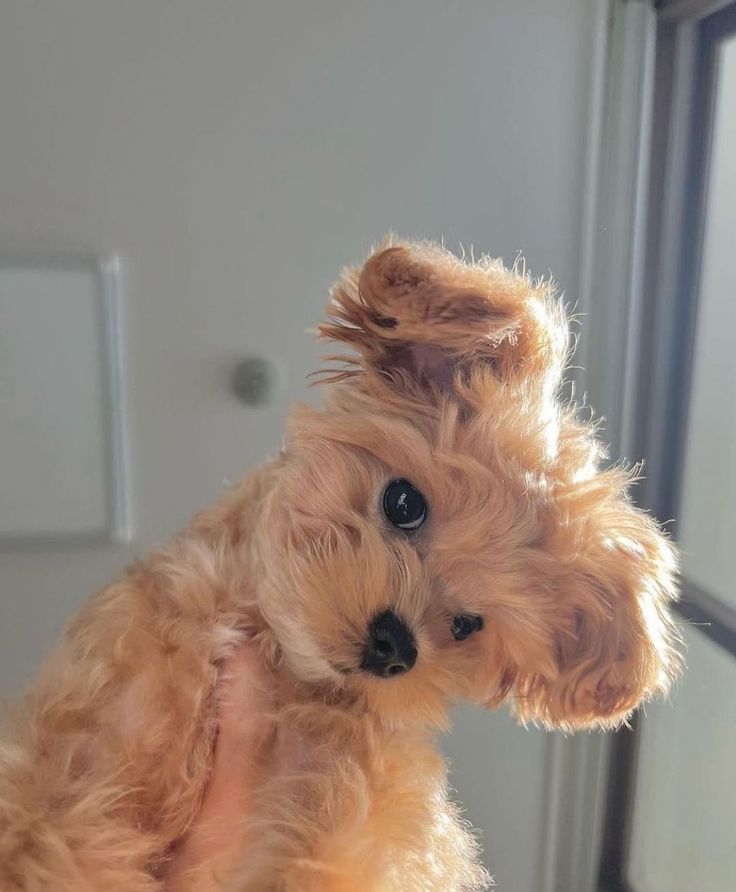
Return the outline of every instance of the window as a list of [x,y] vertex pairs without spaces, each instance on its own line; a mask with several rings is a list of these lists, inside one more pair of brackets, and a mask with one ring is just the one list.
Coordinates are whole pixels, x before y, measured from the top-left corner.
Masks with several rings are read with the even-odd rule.
[[634,452],[648,458],[647,482],[640,492],[641,501],[661,519],[675,518],[669,526],[682,551],[683,599],[681,607],[688,653],[686,675],[668,704],[654,705],[635,720],[634,730],[617,733],[612,751],[599,885],[608,892],[665,892],[678,887],[717,892],[730,888],[736,875],[736,834],[734,830],[736,723],[736,4],[684,2],[660,4],[656,33],[647,206],[647,248],[637,320],[628,330],[638,332],[638,389],[633,406]]

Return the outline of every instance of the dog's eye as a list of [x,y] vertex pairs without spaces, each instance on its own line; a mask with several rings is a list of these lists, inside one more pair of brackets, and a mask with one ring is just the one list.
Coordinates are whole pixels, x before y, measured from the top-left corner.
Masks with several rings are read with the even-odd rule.
[[463,614],[459,614],[454,617],[451,629],[453,637],[457,641],[461,641],[468,637],[472,634],[479,631],[483,628],[483,618],[477,615]]
[[411,483],[404,479],[400,479],[390,482],[383,493],[383,509],[387,518],[393,525],[402,530],[411,531],[418,529],[425,521],[427,514],[427,507],[424,497]]

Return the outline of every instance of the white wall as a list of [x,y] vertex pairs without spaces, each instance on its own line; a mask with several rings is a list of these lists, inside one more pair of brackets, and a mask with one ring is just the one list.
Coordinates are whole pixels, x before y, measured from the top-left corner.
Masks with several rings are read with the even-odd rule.
[[[405,235],[442,237],[513,259],[522,248],[533,271],[553,274],[575,299],[590,61],[591,6],[584,0],[420,0],[231,2],[66,0],[64,4],[5,0],[0,11],[0,245],[3,250],[72,249],[121,255],[125,270],[126,358],[136,534],[134,546],[0,554],[0,686],[8,692],[20,688],[74,606],[136,551],[181,525],[192,510],[216,496],[224,477],[234,477],[276,448],[288,403],[306,394],[303,375],[317,366],[317,351],[303,331],[318,319],[329,283],[342,263],[357,258],[391,227]],[[458,757],[457,785],[475,822],[485,829],[489,860],[502,891],[531,892],[539,887],[546,740],[540,732],[522,732],[505,718],[463,713],[447,749]],[[285,368],[286,387],[273,406],[257,411],[243,409],[229,394],[227,379],[232,362],[252,350],[271,356]]]

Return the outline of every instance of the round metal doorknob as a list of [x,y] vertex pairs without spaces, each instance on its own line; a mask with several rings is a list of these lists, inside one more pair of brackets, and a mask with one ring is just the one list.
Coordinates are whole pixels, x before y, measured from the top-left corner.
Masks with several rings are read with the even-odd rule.
[[249,406],[262,406],[271,402],[275,393],[278,375],[275,366],[265,359],[258,357],[249,357],[238,363],[232,372],[231,381],[232,389],[240,401]]

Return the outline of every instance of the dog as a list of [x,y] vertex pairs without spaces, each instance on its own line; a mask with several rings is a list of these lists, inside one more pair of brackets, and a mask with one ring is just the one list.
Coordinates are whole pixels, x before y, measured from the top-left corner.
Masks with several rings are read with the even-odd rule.
[[247,892],[468,891],[488,888],[489,877],[479,864],[477,843],[448,794],[446,768],[432,741],[449,726],[448,707],[458,699],[493,708],[507,702],[522,721],[565,730],[617,727],[640,702],[667,691],[680,666],[678,631],[669,610],[676,593],[676,555],[659,526],[626,495],[633,474],[620,466],[605,467],[595,428],[559,395],[570,346],[568,320],[550,285],[486,257],[469,263],[434,244],[389,241],[337,281],[319,335],[348,349],[323,375],[324,405],[294,409],[282,452],[193,519],[188,528],[90,600],[71,622],[56,652],[42,671],[0,756],[0,891],[5,892],[154,892],[161,889],[166,860],[192,824],[206,787],[217,724],[216,686],[220,664],[243,639],[251,639],[276,691],[272,739],[297,741],[288,767],[265,774],[257,791],[242,868],[226,887]]

